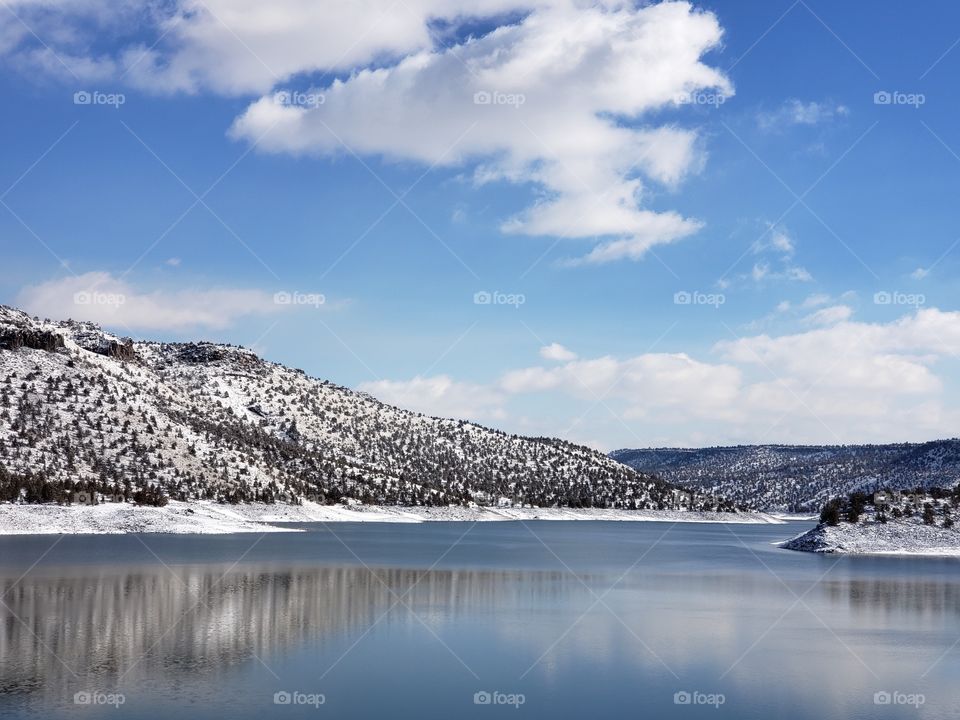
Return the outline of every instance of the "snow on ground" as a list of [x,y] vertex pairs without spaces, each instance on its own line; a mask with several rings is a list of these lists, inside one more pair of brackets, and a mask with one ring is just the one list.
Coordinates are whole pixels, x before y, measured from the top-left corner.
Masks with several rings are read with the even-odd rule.
[[819,553],[832,553],[886,555],[935,555],[960,556],[960,531],[927,525],[914,520],[890,520],[885,524],[871,521],[856,524],[842,523],[837,526],[820,525],[809,531],[780,545],[787,549]]
[[165,508],[135,506],[130,504],[106,503],[95,506],[28,505],[0,504],[0,534],[14,535],[25,534],[99,534],[148,533],[179,533],[214,534],[263,531],[266,526],[261,523],[247,519],[223,506],[203,502],[183,503],[171,501]]
[[784,518],[762,513],[727,513],[668,511],[635,511],[592,509],[546,508],[417,507],[322,505],[306,501],[301,506],[256,504],[227,505],[201,501],[188,503],[172,501],[164,508],[136,506],[130,504],[106,503],[96,506],[24,505],[0,503],[0,535],[43,534],[108,534],[141,533],[214,534],[250,532],[287,532],[296,530],[275,523],[314,522],[373,522],[412,523],[437,521],[467,521],[578,520],[721,523],[783,523]]

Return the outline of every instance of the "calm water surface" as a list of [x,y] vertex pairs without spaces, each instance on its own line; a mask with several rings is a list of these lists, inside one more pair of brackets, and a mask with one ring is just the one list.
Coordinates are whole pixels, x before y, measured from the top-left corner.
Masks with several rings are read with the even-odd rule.
[[[494,718],[960,718],[960,562],[954,559],[832,558],[782,551],[770,544],[806,529],[804,524],[769,526],[578,522],[501,523],[358,524],[310,525],[302,535],[0,537],[0,718]],[[875,704],[875,693],[889,693],[891,704]]]

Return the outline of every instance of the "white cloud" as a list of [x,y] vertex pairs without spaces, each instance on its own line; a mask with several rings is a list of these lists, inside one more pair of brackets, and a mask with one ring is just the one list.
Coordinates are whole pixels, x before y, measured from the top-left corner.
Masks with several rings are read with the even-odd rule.
[[98,271],[48,281],[22,289],[16,299],[17,305],[38,316],[59,319],[87,320],[124,330],[164,330],[177,331],[196,328],[222,329],[245,317],[277,314],[296,306],[274,303],[274,295],[260,290],[228,288],[142,291],[129,282],[105,272]]
[[740,275],[741,280],[751,280],[755,283],[775,281],[809,282],[814,279],[807,269],[793,262],[796,246],[794,241],[785,228],[768,223],[765,231],[760,239],[754,242],[751,248],[754,255],[763,255],[764,259],[756,260],[749,274]]
[[382,380],[361,383],[357,389],[367,392],[385,402],[401,407],[440,417],[477,420],[492,419],[504,419],[502,404],[504,400],[502,394],[482,385],[456,381],[445,374],[431,377],[418,376],[408,381]]
[[763,261],[754,264],[750,274],[751,279],[756,282],[782,280],[798,282],[811,282],[813,279],[812,275],[802,266],[788,265],[778,270],[772,269],[770,263]]
[[802,303],[801,307],[806,309],[823,306],[832,301],[828,294],[820,293],[815,293],[806,297]]
[[790,266],[786,268],[781,276],[791,281],[802,282],[813,282],[813,277],[806,268],[799,266]]
[[794,251],[794,246],[792,241],[788,234],[782,228],[777,228],[772,231],[771,246],[775,249],[787,255],[792,255]]
[[845,305],[836,305],[823,308],[805,317],[804,322],[814,325],[830,325],[848,320],[853,315],[853,309]]
[[[610,446],[776,442],[810,443],[885,442],[955,436],[960,425],[960,413],[954,409],[956,392],[936,370],[938,363],[960,355],[960,313],[927,308],[889,323],[851,322],[848,307],[837,305],[818,310],[825,325],[786,335],[758,334],[715,344],[710,359],[699,359],[683,353],[650,353],[624,358],[605,356],[509,370],[487,385],[461,384],[446,376],[403,383],[384,382],[383,390],[402,389],[425,411],[451,415],[458,407],[474,418],[496,407],[504,424],[543,434],[564,435],[576,439],[605,436]],[[535,428],[521,421],[526,402],[552,408]],[[812,305],[823,305],[822,299],[813,295]]]
[[499,382],[499,387],[512,394],[518,394],[559,390],[588,401],[611,397],[627,404],[624,417],[643,417],[662,409],[682,410],[698,415],[724,415],[737,394],[740,383],[740,372],[732,366],[707,364],[696,360],[683,353],[651,353],[623,360],[608,357],[570,362],[558,368],[533,367],[506,373]]
[[849,115],[849,108],[841,104],[814,101],[804,102],[798,99],[789,99],[774,111],[760,113],[757,118],[758,126],[764,130],[781,130],[788,126],[799,125],[813,126],[831,121],[837,118]]
[[254,102],[231,128],[234,138],[261,138],[259,147],[275,152],[332,154],[348,152],[417,161],[426,165],[453,166],[477,162],[477,182],[507,181],[538,186],[543,194],[535,204],[502,223],[503,232],[571,238],[608,238],[581,260],[592,264],[640,257],[654,245],[673,242],[698,230],[702,224],[673,212],[657,212],[647,208],[647,180],[671,187],[699,168],[704,157],[695,132],[670,126],[638,127],[637,122],[651,111],[674,106],[683,93],[710,86],[733,93],[725,76],[701,62],[701,56],[719,43],[722,33],[714,15],[694,11],[687,3],[664,3],[636,9],[620,4],[590,7],[568,2],[545,3],[519,21],[451,49],[418,51],[387,67],[362,70],[324,89],[325,103],[310,108],[278,104],[271,95]]
[[[0,50],[15,51],[20,62],[36,64],[47,71],[93,79],[125,73],[125,80],[153,93],[210,91],[230,95],[263,93],[299,74],[328,71],[341,72],[428,49],[436,44],[429,24],[469,17],[492,17],[508,11],[527,11],[541,4],[535,0],[419,0],[358,2],[354,0],[271,0],[174,0],[168,3],[144,3],[133,0],[11,0],[7,3],[46,43],[31,42],[33,36],[15,22],[8,36],[0,35]],[[120,38],[123,48],[113,55],[104,55],[96,49],[106,35]],[[129,37],[148,36],[142,41],[129,41]]]
[[762,281],[770,275],[770,268],[769,263],[755,263],[751,272],[752,279],[757,282]]
[[[611,0],[589,3],[576,0],[331,0],[321,3],[310,0],[179,0],[145,9],[130,0],[15,0],[12,7],[42,30],[51,51],[22,32],[0,42],[18,61],[63,74],[65,65],[80,79],[121,81],[155,92],[214,92],[238,96],[261,95],[232,124],[232,137],[259,141],[259,150],[287,153],[345,153],[415,161],[427,166],[475,166],[476,182],[505,181],[532,186],[539,193],[536,202],[500,224],[503,232],[601,241],[575,264],[640,258],[653,246],[676,241],[700,230],[701,223],[676,212],[650,208],[650,182],[670,189],[703,166],[705,155],[697,132],[670,124],[644,124],[653,111],[679,107],[691,93],[711,89],[730,97],[734,91],[725,74],[703,62],[704,55],[721,44],[723,31],[715,15],[675,0],[642,6]],[[277,103],[273,91],[312,82],[322,104]],[[460,28],[469,19],[481,20],[492,29],[478,37],[436,36],[437,27]],[[110,55],[97,54],[104,37],[118,38],[123,49]]]
[[875,324],[840,321],[826,327],[802,333],[777,337],[762,335],[717,343],[716,350],[724,360],[741,365],[760,367],[783,381],[815,383],[818,389],[841,392],[845,395],[858,394],[866,402],[870,393],[881,391],[889,396],[910,395],[935,392],[941,388],[941,381],[930,369],[937,358],[960,353],[960,313],[944,312],[930,307],[889,324]]
[[917,267],[911,274],[910,277],[914,279],[921,280],[926,278],[930,274],[930,269],[921,267]]
[[781,301],[776,307],[777,313],[784,313],[802,311],[808,311],[823,307],[832,304],[841,305],[856,300],[856,293],[852,291],[848,291],[841,294],[837,300],[825,293],[813,293],[804,298],[801,302],[795,303],[788,301]]
[[760,239],[754,242],[751,249],[755,255],[767,253],[774,253],[780,255],[786,259],[793,255],[795,250],[795,246],[794,242],[786,228],[770,223],[766,223],[766,229],[763,235]]
[[540,348],[539,354],[543,358],[547,360],[562,362],[566,362],[574,360],[578,357],[576,354],[558,343],[554,343]]

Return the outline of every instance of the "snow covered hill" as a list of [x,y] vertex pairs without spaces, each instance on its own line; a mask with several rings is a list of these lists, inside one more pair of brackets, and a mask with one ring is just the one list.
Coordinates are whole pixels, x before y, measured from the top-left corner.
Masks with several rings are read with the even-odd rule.
[[184,501],[315,503],[321,504],[551,506],[638,509],[729,510],[733,506],[704,494],[682,491],[590,449],[554,439],[517,437],[461,420],[438,419],[388,406],[368,396],[263,360],[244,348],[208,343],[136,342],[110,334],[89,323],[37,320],[16,309],[0,306],[0,501],[90,503],[108,501],[161,505],[169,499]]
[[761,445],[694,449],[624,449],[611,453],[611,457],[642,472],[652,473],[671,483],[700,492],[714,493],[746,506],[769,511],[816,512],[832,497],[856,491],[873,492],[881,488],[952,487],[960,480],[960,440],[953,439],[916,444],[822,446]]
[[780,545],[787,549],[820,553],[960,555],[960,532],[953,518],[960,505],[960,485],[953,491],[936,490],[929,493],[880,492],[872,496],[857,492],[843,499],[836,499],[827,504],[817,527]]

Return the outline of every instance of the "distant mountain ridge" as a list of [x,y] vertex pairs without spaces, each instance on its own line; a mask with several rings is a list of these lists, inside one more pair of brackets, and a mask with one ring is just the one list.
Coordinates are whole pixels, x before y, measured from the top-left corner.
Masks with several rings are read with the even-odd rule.
[[857,491],[872,492],[885,487],[900,489],[954,487],[960,479],[960,440],[948,439],[927,442],[879,445],[813,446],[770,445],[715,447],[696,449],[669,448],[623,449],[610,453],[610,457],[642,472],[652,473],[667,481],[688,489],[716,494],[752,508],[771,511],[817,512],[831,498]]
[[647,474],[629,468],[596,451],[557,439],[518,437],[461,420],[440,419],[386,405],[368,396],[262,359],[244,348],[205,342],[193,343],[136,342],[110,334],[91,322],[39,320],[13,308],[0,306],[0,501],[59,502],[135,501],[150,504],[172,499],[296,503],[305,498],[327,503],[344,502],[391,505],[519,505],[640,509],[732,509],[728,503],[682,491]]

